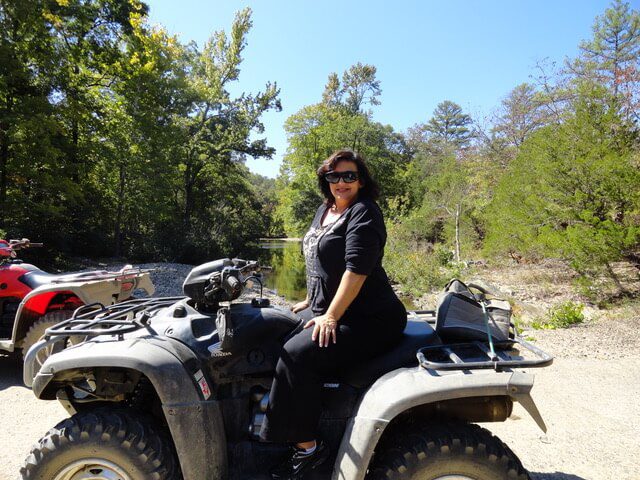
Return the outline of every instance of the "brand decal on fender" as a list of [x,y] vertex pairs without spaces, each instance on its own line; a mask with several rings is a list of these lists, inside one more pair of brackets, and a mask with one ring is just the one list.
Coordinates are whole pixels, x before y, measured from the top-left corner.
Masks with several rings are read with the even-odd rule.
[[224,357],[232,355],[230,352],[226,352],[221,350],[221,342],[218,342],[214,344],[209,346],[208,349],[211,354],[212,357]]

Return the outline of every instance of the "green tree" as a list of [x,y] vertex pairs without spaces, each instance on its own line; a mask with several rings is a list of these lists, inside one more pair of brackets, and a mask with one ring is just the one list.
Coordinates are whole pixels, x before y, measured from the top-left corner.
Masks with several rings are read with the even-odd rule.
[[327,106],[334,107],[340,106],[342,103],[342,89],[338,75],[334,72],[329,75],[322,97],[322,103]]
[[472,137],[472,132],[470,128],[472,121],[471,117],[467,114],[463,113],[462,108],[457,104],[449,100],[445,100],[437,105],[433,113],[433,117],[425,124],[420,128],[433,140],[447,146],[452,146],[455,148],[462,148],[468,145]]
[[193,96],[190,100],[189,115],[183,119],[183,133],[184,143],[179,154],[183,179],[182,192],[185,202],[182,214],[184,232],[189,232],[199,177],[208,165],[215,165],[216,169],[222,170],[242,161],[245,155],[256,157],[271,157],[275,151],[267,145],[265,139],[251,140],[252,132],[263,133],[264,128],[260,120],[263,113],[271,109],[280,109],[279,90],[275,84],[268,83],[264,91],[254,95],[243,94],[237,98],[231,98],[228,89],[230,84],[239,78],[242,53],[246,45],[246,36],[252,25],[250,8],[237,13],[229,38],[224,31],[216,32],[208,42],[202,52],[193,51],[189,82]]
[[365,105],[375,106],[381,104],[378,98],[381,94],[380,81],[376,79],[377,68],[374,66],[358,62],[343,73],[341,82],[335,72],[330,74],[322,96],[322,102],[325,106],[342,108],[353,115],[369,113],[363,109]]
[[381,94],[380,81],[376,79],[377,70],[375,66],[369,65],[364,65],[359,62],[343,73],[342,82],[342,90],[345,97],[344,102],[349,111],[355,114],[361,113],[364,105],[367,104],[373,106],[381,104],[378,98]]
[[541,97],[532,84],[523,83],[515,87],[501,102],[501,105],[494,121],[493,133],[508,146],[520,147],[530,134],[548,122],[548,117]]
[[90,176],[102,140],[107,134],[101,129],[104,112],[97,107],[114,78],[110,69],[121,55],[129,27],[129,14],[135,11],[145,11],[145,4],[123,1],[16,2],[4,0],[0,5],[0,20],[3,24],[1,46],[3,65],[0,95],[4,108],[0,107],[0,215],[11,231],[59,245],[65,243],[75,245],[94,218],[93,204],[85,203],[89,197],[99,198]]
[[583,88],[578,93],[572,112],[560,126],[544,127],[535,132],[523,145],[520,152],[499,184],[491,208],[487,246],[490,250],[530,256],[554,255],[566,259],[577,271],[587,275],[603,269],[613,276],[611,263],[632,254],[640,240],[640,227],[637,214],[640,210],[640,171],[634,157],[634,144],[637,140],[636,134],[629,128],[620,128],[624,123],[619,116],[619,102],[600,87]]
[[276,220],[275,213],[278,199],[277,195],[276,180],[272,178],[249,172],[248,178],[254,190],[257,199],[261,206],[261,213],[267,225],[265,231],[268,237],[280,237],[284,236],[284,227],[281,221]]
[[160,28],[148,26],[146,4],[133,0],[74,0],[55,2],[0,2],[0,56],[4,60],[0,78],[0,225],[12,235],[35,237],[53,247],[90,255],[122,254],[145,258],[188,256],[194,261],[208,255],[236,253],[254,237],[264,235],[269,226],[257,193],[248,180],[250,174],[244,164],[245,155],[271,155],[265,140],[253,136],[262,133],[261,114],[271,108],[279,108],[277,86],[268,83],[264,93],[229,95],[229,84],[237,80],[247,32],[251,25],[249,9],[238,13],[229,37],[223,32],[216,32],[202,51],[193,45],[183,45]]
[[[176,216],[175,179],[178,175],[172,152],[176,147],[175,142],[180,139],[180,119],[188,115],[184,93],[189,91],[186,79],[187,75],[186,49],[163,29],[158,27],[148,28],[144,15],[132,17],[133,28],[124,57],[117,65],[115,73],[120,80],[112,86],[112,94],[103,98],[101,103],[109,136],[101,144],[103,148],[98,166],[100,177],[108,181],[100,190],[105,198],[107,224],[99,227],[113,232],[114,254],[126,253],[130,255],[155,256],[159,254],[155,244],[166,242],[153,240],[154,231],[160,230],[159,223]],[[167,192],[160,199],[157,192]]]
[[606,85],[613,95],[622,99],[621,108],[624,119],[639,119],[640,85],[640,13],[621,0],[614,0],[611,7],[606,10],[603,15],[597,17],[593,26],[593,37],[580,43],[580,55],[575,59],[567,62],[568,69],[580,79],[584,79]]
[[[2,0],[0,4],[0,220],[0,226],[14,227],[25,210],[23,198],[37,183],[51,184],[48,174],[59,158],[60,152],[55,143],[54,135],[57,129],[57,123],[48,100],[55,87],[51,79],[57,57],[47,23],[42,15],[43,3],[38,1],[30,2]],[[29,173],[34,173],[36,178],[31,177]]]
[[91,168],[92,151],[101,136],[101,123],[100,98],[111,85],[118,80],[114,74],[114,66],[121,60],[126,39],[132,28],[131,20],[133,15],[145,15],[148,9],[144,3],[138,1],[118,0],[69,0],[57,2],[47,2],[42,13],[50,25],[55,39],[55,45],[59,58],[56,68],[56,90],[55,103],[67,130],[64,135],[68,142],[65,146],[74,182],[82,181]]

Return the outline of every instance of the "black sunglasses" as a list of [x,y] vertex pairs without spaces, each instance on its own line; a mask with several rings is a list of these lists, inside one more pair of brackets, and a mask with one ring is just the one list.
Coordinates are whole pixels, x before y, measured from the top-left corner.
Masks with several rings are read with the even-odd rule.
[[324,177],[326,181],[332,184],[336,184],[342,179],[346,183],[352,183],[358,180],[358,173],[354,171],[349,171],[339,172],[332,171],[325,173]]

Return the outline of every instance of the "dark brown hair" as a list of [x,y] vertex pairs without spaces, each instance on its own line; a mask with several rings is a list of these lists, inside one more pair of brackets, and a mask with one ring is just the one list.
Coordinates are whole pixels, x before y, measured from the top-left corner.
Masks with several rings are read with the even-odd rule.
[[373,200],[377,199],[379,195],[379,188],[377,184],[373,179],[365,162],[363,157],[357,153],[349,149],[342,149],[335,152],[324,161],[317,171],[318,183],[320,189],[328,204],[333,204],[335,199],[331,192],[328,181],[323,177],[326,173],[334,170],[339,162],[344,161],[350,161],[355,163],[357,167],[359,180],[362,184],[358,194],[360,197],[369,198]]

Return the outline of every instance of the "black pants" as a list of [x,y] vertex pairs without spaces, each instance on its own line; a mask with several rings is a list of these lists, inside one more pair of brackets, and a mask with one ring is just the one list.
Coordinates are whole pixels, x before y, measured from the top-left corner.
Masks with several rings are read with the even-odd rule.
[[[275,375],[270,394],[266,419],[262,427],[261,436],[263,440],[273,442],[305,442],[317,438],[317,426],[321,411],[321,392],[325,380],[339,377],[339,372],[358,362],[362,362],[374,357],[393,347],[399,340],[406,324],[406,311],[400,300],[394,300],[389,306],[365,317],[345,314],[338,324],[337,339],[336,345],[331,341],[328,347],[319,348],[317,340],[311,342],[312,328],[306,329],[294,336],[285,344],[276,368]],[[315,315],[308,309],[300,314],[307,320]]]

